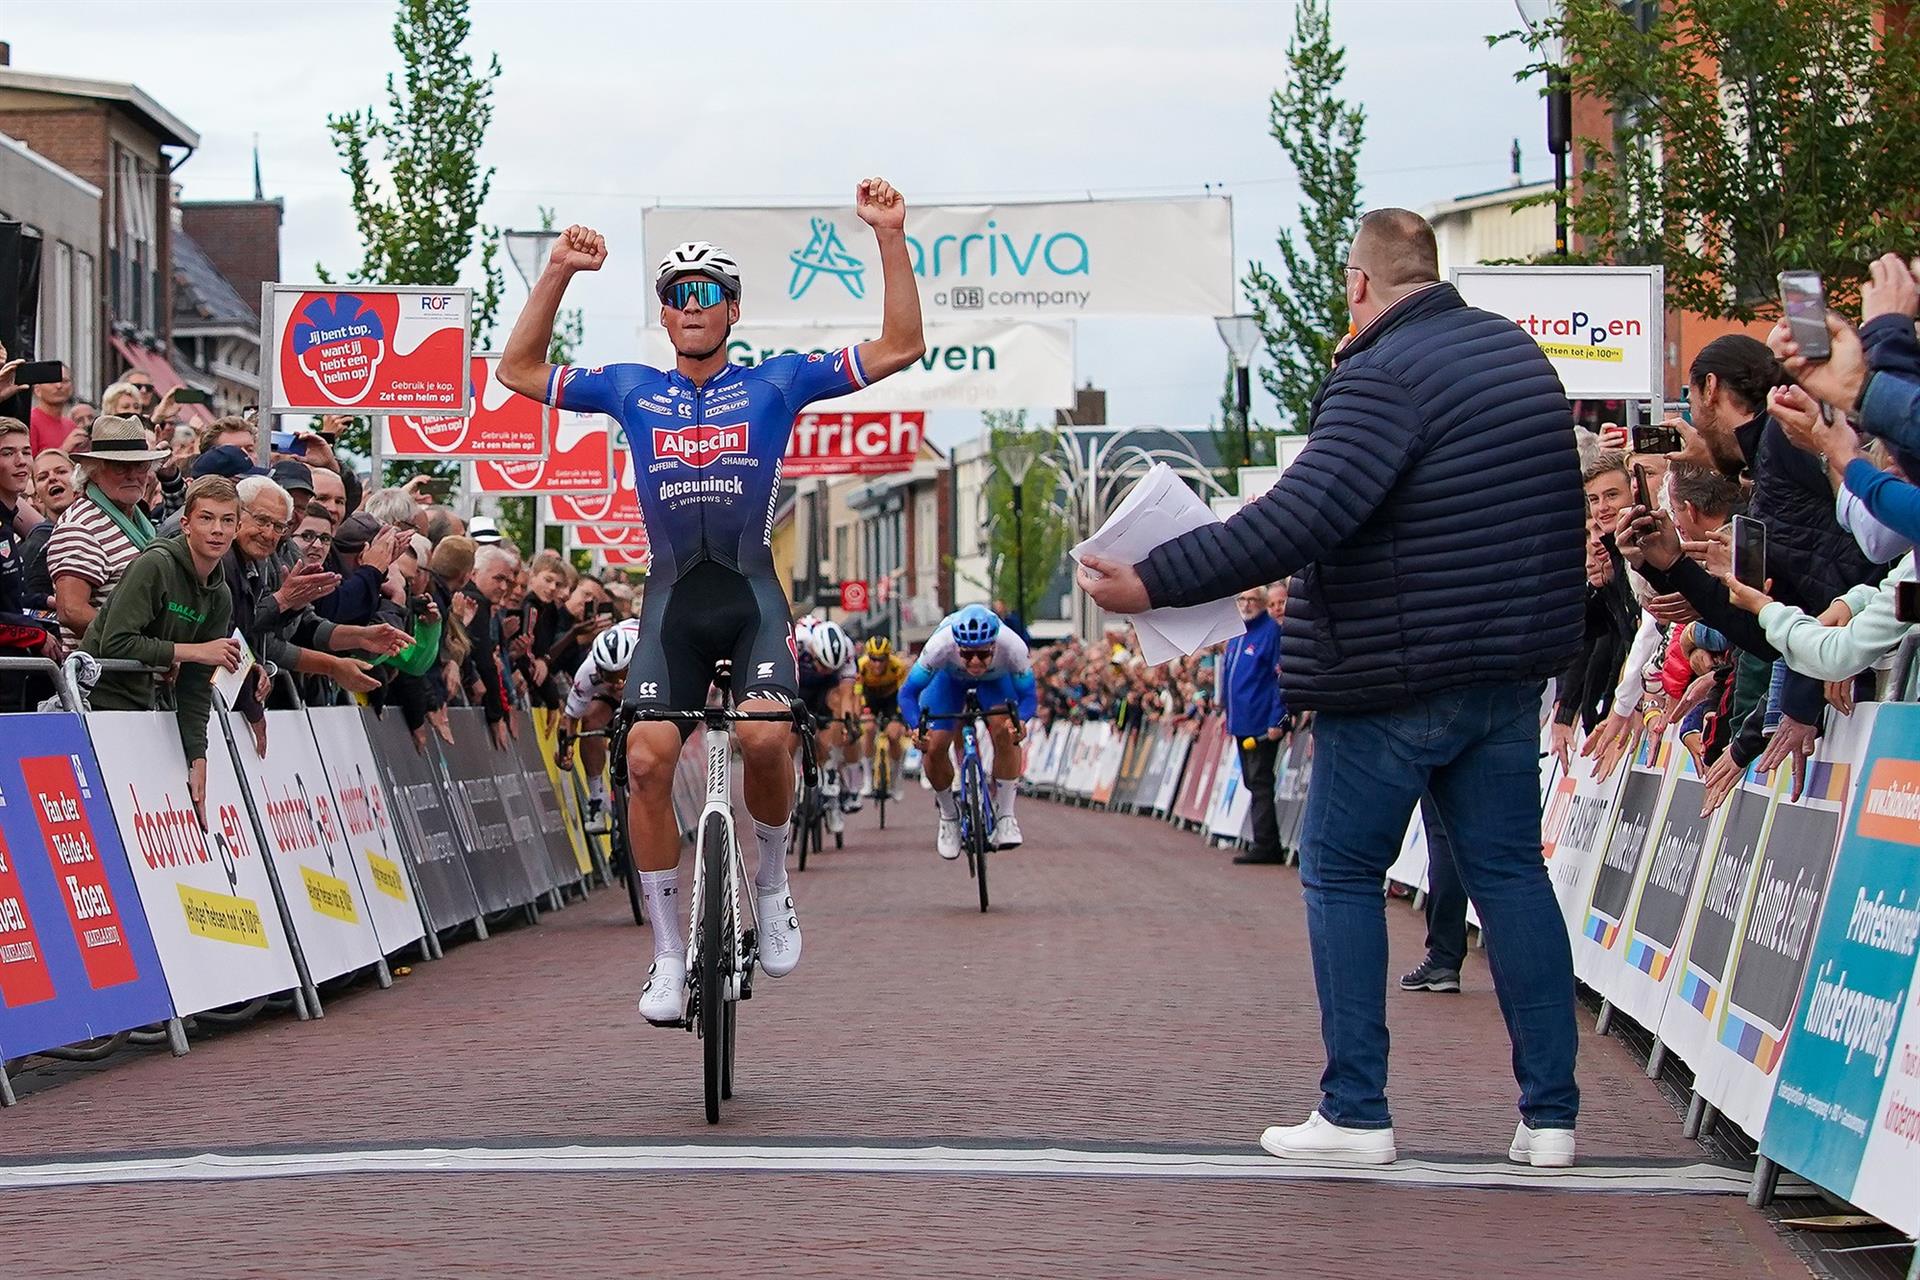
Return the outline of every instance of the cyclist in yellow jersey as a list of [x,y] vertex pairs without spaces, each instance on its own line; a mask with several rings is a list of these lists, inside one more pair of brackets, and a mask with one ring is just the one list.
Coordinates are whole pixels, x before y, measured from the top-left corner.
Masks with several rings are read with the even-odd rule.
[[[874,636],[868,640],[863,656],[856,669],[856,693],[865,706],[867,723],[865,728],[863,756],[869,760],[873,759],[876,731],[884,729],[893,766],[891,776],[897,780],[906,745],[904,725],[899,716],[898,693],[912,666],[894,651],[886,636]],[[870,791],[870,771],[866,790]]]

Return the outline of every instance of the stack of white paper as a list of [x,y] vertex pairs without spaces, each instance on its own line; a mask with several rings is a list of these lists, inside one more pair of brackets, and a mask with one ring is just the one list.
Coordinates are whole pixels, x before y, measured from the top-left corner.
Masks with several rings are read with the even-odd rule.
[[[1219,522],[1219,517],[1165,463],[1158,463],[1133,488],[1105,524],[1090,537],[1070,550],[1077,562],[1089,553],[1135,565],[1161,544],[1202,525]],[[1152,666],[1243,634],[1245,625],[1229,597],[1203,604],[1178,608],[1157,608],[1131,617],[1145,661]]]

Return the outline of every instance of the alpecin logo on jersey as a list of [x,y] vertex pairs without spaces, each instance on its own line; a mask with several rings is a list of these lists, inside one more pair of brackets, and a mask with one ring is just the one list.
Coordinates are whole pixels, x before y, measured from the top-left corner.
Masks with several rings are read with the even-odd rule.
[[721,427],[692,427],[677,431],[654,428],[652,432],[654,456],[658,459],[674,459],[688,466],[702,468],[719,458],[746,454],[747,450],[747,432],[744,425]]

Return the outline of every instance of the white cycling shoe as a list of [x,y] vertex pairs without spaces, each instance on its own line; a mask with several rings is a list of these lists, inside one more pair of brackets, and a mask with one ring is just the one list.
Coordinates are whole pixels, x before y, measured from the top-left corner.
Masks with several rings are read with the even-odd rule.
[[939,856],[947,860],[957,859],[961,852],[961,827],[958,817],[950,819],[943,816],[939,818],[936,842]]
[[796,967],[802,948],[802,935],[788,887],[784,885],[777,890],[758,896],[756,902],[758,927],[757,948],[759,967],[771,977],[785,976]]
[[688,996],[685,955],[680,952],[656,956],[638,1003],[638,1011],[648,1022],[658,1025],[672,1026],[684,1023]]
[[589,834],[609,834],[611,829],[609,814],[602,799],[590,797],[588,801],[587,815],[584,825],[585,832]]
[[998,818],[994,828],[995,841],[998,848],[1004,850],[1015,848],[1023,844],[1023,837],[1016,818],[1009,814]]
[[834,835],[839,835],[844,832],[845,824],[845,813],[839,804],[830,802],[825,809],[825,821],[827,830]]

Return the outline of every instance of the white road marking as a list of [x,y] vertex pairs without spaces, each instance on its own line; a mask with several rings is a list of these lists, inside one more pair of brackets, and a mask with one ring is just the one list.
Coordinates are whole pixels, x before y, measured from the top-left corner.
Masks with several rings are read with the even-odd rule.
[[1472,1189],[1530,1189],[1559,1191],[1745,1195],[1750,1175],[1712,1162],[1584,1166],[1566,1170],[1544,1170],[1502,1162],[1462,1162],[1408,1157],[1388,1166],[1353,1168],[1286,1162],[1259,1153],[1110,1151],[1063,1148],[1023,1148],[650,1144],[321,1150],[286,1152],[208,1152],[196,1155],[86,1159],[0,1165],[0,1191],[172,1181],[227,1181],[317,1176],[447,1173],[750,1173],[1046,1177],[1121,1177],[1343,1181]]

